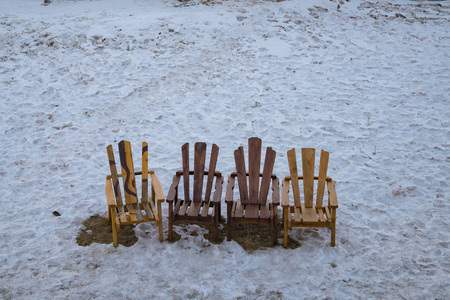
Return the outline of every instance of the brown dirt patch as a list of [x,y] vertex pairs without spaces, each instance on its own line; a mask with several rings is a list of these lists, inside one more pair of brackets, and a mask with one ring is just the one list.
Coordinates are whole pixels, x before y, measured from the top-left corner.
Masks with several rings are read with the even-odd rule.
[[[232,240],[236,241],[243,249],[250,253],[256,250],[261,250],[275,247],[272,242],[272,231],[271,227],[267,225],[247,224],[234,224],[232,227]],[[214,239],[213,226],[208,224],[198,224],[200,227],[209,231],[207,234],[204,234],[204,238],[208,240],[211,244],[220,244],[225,241],[226,243],[226,223],[224,219],[222,219],[219,226],[219,242],[216,243]],[[287,248],[292,249],[298,248],[302,245],[297,241],[288,236],[288,243]],[[277,225],[279,239],[283,239],[283,227],[281,221]],[[188,225],[190,223],[180,222],[175,222],[175,225],[183,227]],[[180,239],[180,235],[176,234],[174,230],[173,235],[173,242]],[[192,232],[191,235],[197,236],[198,232]],[[278,246],[282,246],[279,243]]]
[[[267,225],[245,224],[234,224],[232,227],[232,240],[236,241],[243,249],[250,253],[256,250],[261,250],[275,247],[272,243],[272,234],[271,227]],[[80,230],[76,239],[78,245],[83,246],[88,246],[93,243],[112,244],[112,233],[111,224],[108,219],[97,214],[86,219],[83,223],[84,228]],[[134,230],[134,225],[126,225],[121,227],[121,231],[118,234],[118,243],[124,246],[129,247],[135,244],[138,239],[135,234]],[[212,244],[220,244],[226,241],[226,222],[222,217],[219,226],[219,242],[216,243],[214,239],[213,226],[208,224],[196,224],[209,231],[203,237]],[[298,248],[302,245],[297,241],[288,236],[288,244],[287,248],[292,249]],[[279,239],[283,239],[283,227],[280,221],[277,225]],[[176,221],[174,226],[187,227],[190,223]],[[177,241],[182,237],[173,230],[173,236],[172,243]],[[194,231],[189,234],[196,237],[200,234]],[[278,246],[282,246],[279,242]]]
[[[113,242],[112,237],[112,231],[111,224],[106,217],[102,217],[97,214],[88,218],[83,223],[84,228],[80,230],[76,239],[78,245],[83,246],[88,246],[93,243],[110,244]],[[118,233],[118,243],[124,246],[129,247],[133,245],[137,242],[138,238],[135,236],[134,227],[133,225],[126,225],[121,227],[121,229]]]

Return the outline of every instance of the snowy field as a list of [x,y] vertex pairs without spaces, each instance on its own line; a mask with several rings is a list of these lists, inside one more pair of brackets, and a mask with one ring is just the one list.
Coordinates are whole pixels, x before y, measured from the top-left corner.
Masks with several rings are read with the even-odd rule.
[[[360,1],[298,0],[274,2],[260,0],[238,1],[115,0],[83,1],[55,0],[47,7],[39,0],[0,0],[0,186],[2,191],[0,217],[0,299],[57,299],[61,298],[140,299],[450,299],[449,203],[450,143],[450,1]],[[292,148],[311,147],[330,151],[329,175],[335,180],[338,198],[336,248],[330,247],[329,229],[294,229],[288,233],[302,245],[296,249],[285,249],[280,245],[250,253],[233,241],[215,245],[205,240],[198,226],[189,226],[187,232],[175,227],[182,239],[176,243],[159,242],[155,224],[139,224],[135,230],[139,240],[131,247],[96,244],[83,248],[75,243],[84,220],[95,214],[105,215],[104,179],[109,170],[105,147],[123,139],[131,141],[135,155],[142,140],[149,143],[149,166],[156,171],[166,195],[174,172],[181,167],[181,144],[202,141],[220,146],[218,168],[225,176],[234,171],[233,151],[253,136],[261,137],[265,148],[271,146],[278,152],[274,171],[281,179],[288,174],[286,151]],[[164,227],[167,239],[167,204],[163,204]],[[135,167],[141,168],[136,155]]]

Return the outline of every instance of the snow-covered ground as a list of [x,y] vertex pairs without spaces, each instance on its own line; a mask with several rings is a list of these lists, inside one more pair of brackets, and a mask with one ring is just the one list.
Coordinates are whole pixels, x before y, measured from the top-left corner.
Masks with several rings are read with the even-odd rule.
[[[233,0],[229,1],[123,0],[82,1],[55,0],[47,7],[38,0],[1,0],[0,7],[0,187],[2,191],[0,217],[0,299],[92,298],[167,299],[282,299],[366,298],[445,299],[450,297],[449,207],[450,117],[450,3],[446,1],[363,1],[295,0],[283,2]],[[149,142],[150,168],[155,170],[166,194],[174,172],[181,167],[181,144],[203,141],[220,145],[218,169],[226,175],[234,171],[233,151],[254,135],[263,139],[263,147],[271,146],[278,152],[274,172],[281,178],[288,175],[286,152],[289,148],[313,147],[330,151],[329,175],[335,179],[339,203],[335,249],[330,246],[330,231],[325,229],[294,229],[288,234],[302,244],[298,249],[271,248],[248,253],[234,241],[215,245],[189,232],[201,229],[190,225],[178,243],[159,242],[155,225],[143,223],[135,228],[139,241],[131,247],[96,244],[80,248],[75,240],[84,220],[93,214],[105,214],[104,178],[109,171],[105,147],[123,139],[131,141],[136,154],[142,141]],[[163,211],[166,238],[167,234],[167,205]]]

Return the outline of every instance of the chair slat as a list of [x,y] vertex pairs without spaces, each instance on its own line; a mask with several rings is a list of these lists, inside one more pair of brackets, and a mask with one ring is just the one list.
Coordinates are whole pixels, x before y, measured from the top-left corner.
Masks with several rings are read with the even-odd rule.
[[141,202],[143,203],[148,202],[148,144],[144,141],[142,144],[142,195]]
[[325,216],[324,215],[323,208],[319,208],[315,207],[317,208],[317,212],[319,216],[319,222],[326,222]]
[[130,142],[126,141],[121,141],[119,144],[119,152],[122,170],[122,174],[124,190],[125,194],[125,200],[126,204],[138,203],[137,195],[135,178],[133,161]]
[[242,218],[243,217],[244,207],[242,204],[241,200],[240,199],[236,202],[235,202],[236,204],[234,212],[234,217],[238,218]]
[[185,202],[189,202],[190,201],[190,197],[189,192],[190,192],[189,183],[189,143],[185,143],[182,147],[182,156],[183,172],[184,188]]
[[325,206],[324,209],[325,214],[328,221],[332,219],[332,216],[328,207],[329,206]]
[[259,216],[259,205],[257,204],[246,204],[245,207],[245,213],[244,217],[247,218],[258,218]]
[[132,222],[139,222],[144,221],[139,205],[136,203],[130,203],[126,205],[127,207],[128,213],[130,218]]
[[181,205],[182,201],[183,203],[186,202],[180,199],[177,199],[177,201],[174,208],[174,214],[179,214],[179,212]]
[[294,199],[294,204],[296,207],[300,207],[301,203],[301,199],[300,192],[299,183],[297,179],[298,177],[298,173],[296,155],[295,148],[291,149],[291,150],[287,151],[287,155],[288,159],[290,173],[292,188]]
[[154,219],[154,215],[150,207],[149,202],[143,202],[142,205],[147,217],[151,220]]
[[317,209],[322,207],[324,194],[327,171],[329,159],[329,152],[327,152],[323,150],[321,150],[319,169],[318,182],[316,201],[316,205]]
[[190,200],[189,202],[185,201],[184,201],[180,208],[179,213],[179,215],[185,215],[187,210],[190,203]]
[[302,203],[301,205],[302,219],[303,223],[313,223],[318,222],[318,218],[316,209],[313,203],[313,207],[309,208],[306,207],[306,204]]
[[248,140],[249,173],[249,177],[248,181],[249,185],[249,199],[248,203],[257,204],[259,200],[259,182],[260,168],[261,158],[262,140],[255,137]]
[[193,201],[198,202],[202,202],[202,197],[203,185],[205,165],[206,155],[206,143],[196,142],[194,148],[194,180]]
[[260,218],[263,219],[268,219],[270,216],[269,205],[269,201],[267,198],[266,202],[267,203],[263,205],[262,203],[260,206]]
[[247,204],[248,202],[248,194],[247,181],[245,165],[244,151],[242,145],[241,147],[234,151],[236,169],[237,173],[238,182],[240,195],[240,199],[242,204]]
[[301,209],[300,207],[294,206],[294,218],[295,222],[301,222]]
[[[107,147],[107,152],[109,163],[112,181],[113,181],[113,186],[117,205],[121,207],[123,212],[123,203],[121,191],[119,182],[118,177],[116,164],[114,156],[112,144]],[[120,213],[120,208],[119,211]]]
[[209,202],[204,201],[202,206],[202,210],[201,215],[203,217],[207,217],[209,212],[210,204]]
[[303,178],[304,196],[305,208],[313,208],[314,186],[314,182],[315,152],[315,148],[302,148],[302,164],[303,174],[304,180]]
[[202,202],[200,201],[192,201],[191,205],[189,206],[189,210],[187,214],[189,216],[198,216],[200,211],[200,209],[202,206]]
[[274,165],[276,155],[276,151],[272,150],[272,148],[268,147],[266,151],[265,161],[264,165],[260,191],[258,203],[262,205],[266,204],[268,194],[270,186],[270,183]]
[[117,207],[120,221],[122,223],[127,223],[127,219],[125,211],[123,206],[122,205]]
[[215,144],[214,145],[213,143],[211,152],[209,168],[208,173],[208,177],[207,181],[205,194],[204,201],[209,202],[211,194],[214,177],[218,156],[219,151],[219,147]]

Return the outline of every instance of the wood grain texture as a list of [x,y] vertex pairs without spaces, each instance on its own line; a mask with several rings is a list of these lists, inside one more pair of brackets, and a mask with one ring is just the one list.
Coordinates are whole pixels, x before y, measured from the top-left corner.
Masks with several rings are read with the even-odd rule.
[[142,144],[142,191],[141,202],[146,203],[144,202],[148,202],[148,145],[145,141]]
[[300,190],[298,180],[295,179],[298,178],[298,173],[296,156],[295,147],[287,152],[288,161],[290,173],[292,187],[294,199],[294,204],[296,207],[300,207],[301,201]]
[[272,148],[268,147],[266,151],[265,161],[263,170],[261,183],[260,192],[258,203],[264,205],[266,202],[270,186],[276,155],[276,151],[272,150]]
[[123,184],[125,197],[125,203],[128,204],[138,203],[136,185],[135,178],[133,161],[130,142],[126,141],[121,141],[119,144],[119,154],[121,163]]
[[246,173],[245,163],[244,152],[243,147],[240,147],[234,152],[236,169],[237,174],[239,190],[240,194],[240,199],[242,204],[246,204],[249,203],[248,196],[247,178]]
[[321,150],[320,160],[319,167],[319,171],[317,188],[316,205],[317,208],[322,208],[324,193],[325,189],[325,185],[327,173],[329,158],[329,152],[327,152],[323,150]]
[[110,168],[111,176],[113,183],[114,192],[117,205],[123,206],[123,201],[119,182],[118,177],[117,169],[115,159],[112,145],[107,146],[107,152],[109,163]]
[[248,140],[249,174],[249,196],[248,203],[257,204],[259,199],[259,177],[260,171],[261,155],[262,143],[261,139],[255,137]]
[[194,148],[194,174],[193,197],[193,201],[198,202],[202,202],[203,183],[205,167],[206,153],[206,143],[196,142]]
[[207,181],[205,194],[204,199],[207,203],[210,199],[212,188],[214,177],[219,151],[219,147],[215,144],[213,144],[212,147],[208,172],[208,176]]
[[304,199],[305,208],[313,208],[314,188],[314,178],[315,156],[315,148],[302,148],[302,161],[303,177]]
[[182,158],[183,172],[184,192],[185,200],[186,202],[190,201],[190,196],[189,171],[189,143],[185,143],[182,147]]

